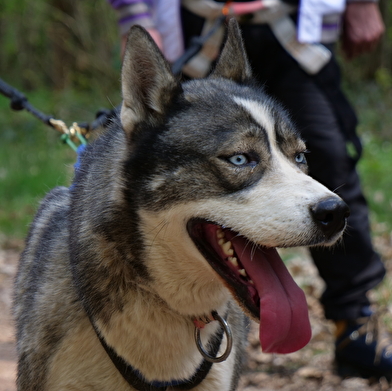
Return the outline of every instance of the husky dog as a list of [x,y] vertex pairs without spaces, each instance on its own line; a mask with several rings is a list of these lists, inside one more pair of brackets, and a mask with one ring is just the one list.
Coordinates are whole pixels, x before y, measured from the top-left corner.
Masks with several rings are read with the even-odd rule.
[[130,31],[122,72],[123,103],[119,117],[85,152],[71,188],[59,187],[50,192],[43,201],[31,227],[15,283],[14,310],[17,324],[18,390],[184,390],[223,391],[236,389],[247,335],[247,315],[261,322],[260,338],[263,351],[285,353],[302,348],[311,337],[305,296],[290,276],[275,248],[292,246],[331,245],[342,235],[349,209],[340,198],[306,175],[306,147],[283,110],[254,85],[237,23],[233,20],[228,26],[228,37],[216,67],[208,78],[180,83],[173,75],[168,64],[153,41],[140,26]]

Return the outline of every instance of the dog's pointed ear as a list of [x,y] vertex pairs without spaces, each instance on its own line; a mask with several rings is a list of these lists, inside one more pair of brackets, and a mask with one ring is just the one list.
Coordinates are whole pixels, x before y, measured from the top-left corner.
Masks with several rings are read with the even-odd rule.
[[241,32],[237,21],[233,18],[228,22],[227,38],[215,68],[209,77],[213,78],[217,78],[221,77],[230,79],[236,82],[241,83],[246,81],[252,78],[252,71],[247,57],[242,39]]
[[128,36],[122,68],[121,78],[123,103],[121,110],[121,120],[123,128],[127,134],[131,133],[135,124],[142,122],[147,122],[153,125],[158,124],[162,119],[169,104],[173,101],[174,97],[181,93],[181,86],[179,82],[172,73],[169,64],[166,60],[153,40],[143,27],[137,26],[132,27]]

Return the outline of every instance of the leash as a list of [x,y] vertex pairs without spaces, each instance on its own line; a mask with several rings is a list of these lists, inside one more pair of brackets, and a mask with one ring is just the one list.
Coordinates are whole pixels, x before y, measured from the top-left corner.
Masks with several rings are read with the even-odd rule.
[[0,78],[0,92],[11,100],[10,105],[11,109],[18,111],[25,109],[47,125],[52,126],[49,120],[54,117],[45,114],[34,108],[28,101],[25,95],[24,95],[16,89],[5,82]]
[[10,108],[16,111],[26,110],[42,122],[47,125],[62,133],[61,140],[67,144],[76,152],[78,147],[77,148],[76,142],[86,146],[88,134],[91,128],[88,123],[77,124],[75,121],[69,129],[62,120],[55,119],[53,116],[45,114],[34,107],[28,100],[26,96],[15,88],[6,83],[4,80],[0,79],[0,93],[9,98],[10,100]]

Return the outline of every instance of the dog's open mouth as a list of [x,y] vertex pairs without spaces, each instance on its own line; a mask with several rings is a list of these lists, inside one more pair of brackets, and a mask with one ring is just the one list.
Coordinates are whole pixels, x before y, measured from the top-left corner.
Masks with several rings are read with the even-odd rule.
[[311,336],[311,332],[305,295],[292,278],[280,257],[275,249],[259,246],[229,229],[200,219],[193,219],[188,224],[188,231],[196,246],[215,271],[222,277],[241,306],[246,308],[255,318],[260,319],[260,340],[263,351],[273,353],[289,353],[300,349],[308,343]]

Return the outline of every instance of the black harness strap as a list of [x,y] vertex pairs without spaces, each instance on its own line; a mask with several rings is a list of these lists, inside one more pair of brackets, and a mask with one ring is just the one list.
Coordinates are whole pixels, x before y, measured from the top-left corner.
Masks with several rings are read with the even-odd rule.
[[[191,378],[186,380],[176,380],[169,382],[162,382],[158,381],[148,382],[143,379],[143,375],[129,364],[120,356],[116,353],[114,349],[109,346],[93,322],[91,323],[103,347],[111,360],[124,379],[134,388],[139,391],[165,391],[169,387],[174,389],[189,390],[200,384],[207,376],[211,368],[213,363],[203,359],[202,363]],[[215,358],[218,353],[224,334],[223,329],[222,328],[209,344],[209,355]]]

